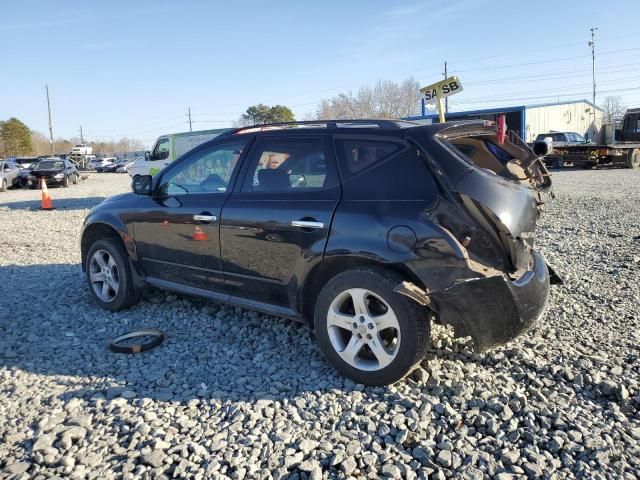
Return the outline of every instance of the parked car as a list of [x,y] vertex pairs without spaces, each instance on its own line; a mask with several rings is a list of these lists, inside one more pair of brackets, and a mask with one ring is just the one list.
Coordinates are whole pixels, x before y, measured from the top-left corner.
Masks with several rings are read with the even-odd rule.
[[54,185],[60,185],[67,188],[71,183],[77,184],[79,179],[79,173],[75,165],[70,161],[53,157],[40,161],[28,176],[28,183],[31,189],[40,188],[42,179],[46,181],[47,186]]
[[114,163],[118,159],[115,157],[103,157],[101,158],[97,158],[93,160],[89,164],[92,169],[98,172],[102,172],[104,168]]
[[0,160],[0,192],[4,192],[9,188],[20,186],[20,171],[18,165],[14,161],[4,160]]
[[110,173],[116,172],[116,171],[119,167],[131,162],[131,160],[130,159],[118,158],[112,163],[104,166],[101,171],[104,172],[112,172]]
[[536,222],[543,204],[551,195],[551,180],[539,157],[548,153],[548,144],[535,145],[535,152],[516,138],[499,141],[496,125],[482,121],[425,125],[405,121],[371,120],[303,122],[236,129],[200,145],[154,176],[142,175],[133,178],[132,192],[109,197],[85,218],[81,240],[82,265],[92,297],[104,309],[114,311],[133,306],[140,297],[140,288],[145,284],[311,323],[327,359],[343,374],[363,384],[378,385],[399,381],[425,356],[429,343],[431,322],[452,325],[457,336],[471,336],[479,351],[508,342],[536,323],[546,309],[550,280],[560,281],[534,247]]
[[82,144],[77,144],[73,146],[70,153],[73,155],[88,155],[92,154],[92,147],[88,144],[84,143]]
[[26,163],[20,164],[20,183],[22,187],[28,185],[28,177],[32,170],[36,169],[39,159],[34,159],[36,160],[29,162],[31,163]]
[[539,134],[536,138],[536,142],[542,141],[546,138],[550,138],[553,146],[553,152],[543,159],[545,165],[557,168],[562,168],[565,163],[565,153],[562,148],[571,145],[582,145],[591,143],[581,135],[575,132],[548,132],[550,133]]
[[128,173],[128,172],[131,167],[135,162],[136,158],[135,160],[129,160],[116,168],[116,172],[119,173]]

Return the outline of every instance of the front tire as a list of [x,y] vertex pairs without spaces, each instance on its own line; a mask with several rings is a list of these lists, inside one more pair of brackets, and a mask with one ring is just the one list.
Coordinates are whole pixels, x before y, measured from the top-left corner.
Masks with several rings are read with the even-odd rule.
[[2,182],[0,184],[0,192],[5,192],[7,189],[7,183],[6,179],[2,179]]
[[86,277],[90,292],[95,302],[104,309],[112,311],[118,311],[132,306],[138,302],[140,297],[140,291],[134,287],[133,278],[128,257],[121,243],[117,239],[107,238],[93,242],[88,252],[85,265]]
[[316,303],[314,315],[314,325],[319,344],[328,360],[339,372],[357,382],[367,385],[386,385],[402,380],[424,357],[428,348],[429,330],[429,317],[426,309],[407,297],[392,290],[403,280],[395,273],[369,268],[358,268],[344,272],[332,278],[321,291]]
[[73,175],[73,179],[72,183],[75,185],[78,184],[79,178],[79,173],[78,175],[77,173]]
[[64,188],[68,188],[70,184],[69,179],[69,177],[65,175],[64,179],[63,180],[62,185]]

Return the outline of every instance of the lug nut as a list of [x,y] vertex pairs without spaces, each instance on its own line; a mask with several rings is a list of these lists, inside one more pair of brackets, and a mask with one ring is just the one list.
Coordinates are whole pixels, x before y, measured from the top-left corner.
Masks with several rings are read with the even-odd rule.
[[360,322],[363,323],[365,322],[365,318],[364,317],[360,317]]
[[369,323],[368,326],[369,329],[373,329],[374,328],[374,324],[373,323]]
[[362,339],[362,335],[359,333],[358,332],[357,337],[358,339]]
[[372,335],[370,334],[366,334],[367,339],[370,340],[372,339]]
[[357,328],[357,324],[355,321],[352,325],[355,330]]

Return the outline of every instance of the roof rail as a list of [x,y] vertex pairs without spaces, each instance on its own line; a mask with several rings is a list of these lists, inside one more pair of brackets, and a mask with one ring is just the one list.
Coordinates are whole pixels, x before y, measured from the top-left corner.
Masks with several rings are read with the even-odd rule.
[[341,120],[324,120],[302,121],[285,122],[257,125],[238,128],[227,133],[226,135],[232,135],[276,130],[300,128],[366,128],[370,127],[377,128],[392,128],[396,129],[419,125],[417,123],[399,119],[398,120],[388,119],[343,119]]

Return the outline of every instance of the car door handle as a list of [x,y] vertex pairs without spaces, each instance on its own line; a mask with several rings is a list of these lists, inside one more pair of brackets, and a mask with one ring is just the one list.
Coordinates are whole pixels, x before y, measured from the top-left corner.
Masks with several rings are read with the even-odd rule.
[[296,221],[292,221],[291,224],[294,228],[295,227],[306,229],[320,229],[324,228],[324,223],[315,221],[298,220]]
[[213,223],[217,221],[217,216],[213,215],[201,214],[197,215],[193,215],[193,220],[201,222],[209,223]]

